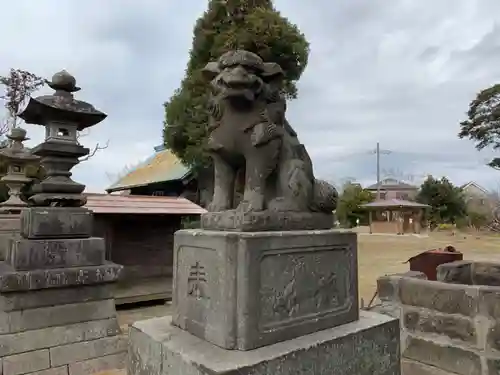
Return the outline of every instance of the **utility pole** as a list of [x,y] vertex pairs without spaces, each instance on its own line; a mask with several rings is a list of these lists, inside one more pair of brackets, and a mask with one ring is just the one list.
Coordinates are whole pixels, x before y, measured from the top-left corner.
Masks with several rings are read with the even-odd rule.
[[376,199],[380,201],[380,188],[381,184],[380,177],[380,154],[389,154],[392,152],[389,150],[382,150],[381,151],[379,142],[377,142],[376,147],[376,149],[371,151],[370,153],[372,154],[376,154],[376,163],[377,183],[377,194]]
[[376,147],[376,161],[377,179],[377,200],[381,199],[380,198],[380,147],[379,142],[377,142]]

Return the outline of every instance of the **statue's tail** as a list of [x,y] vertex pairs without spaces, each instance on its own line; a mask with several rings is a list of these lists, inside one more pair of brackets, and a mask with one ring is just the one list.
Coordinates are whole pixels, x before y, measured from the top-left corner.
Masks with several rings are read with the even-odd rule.
[[319,212],[332,213],[336,209],[337,205],[338,197],[338,193],[334,186],[325,181],[316,179],[314,184],[313,201],[313,207],[311,207],[314,211]]

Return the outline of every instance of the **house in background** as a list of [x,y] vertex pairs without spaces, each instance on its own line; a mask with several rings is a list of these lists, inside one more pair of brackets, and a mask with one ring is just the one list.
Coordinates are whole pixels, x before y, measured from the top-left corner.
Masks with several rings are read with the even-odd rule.
[[[389,200],[396,199],[401,200],[410,201],[414,200],[418,192],[419,187],[391,178],[387,178],[380,181],[380,200]],[[377,193],[377,183],[375,183],[365,188],[369,191],[376,197]]]
[[481,186],[474,181],[470,181],[460,187],[464,195],[467,205],[467,209],[475,212],[488,214],[492,212],[493,208],[497,205],[497,201],[491,192]]
[[[200,188],[198,180],[192,172],[191,168],[186,166],[169,150],[162,145],[154,148],[154,154],[127,173],[106,189],[106,193],[117,193],[127,195],[170,196],[183,197],[197,204],[204,206],[210,197],[211,190],[207,188]],[[210,184],[211,178],[209,174],[201,179],[205,184]]]
[[190,169],[183,165],[177,157],[163,146],[154,147],[155,153],[123,176],[116,182],[106,189],[107,193],[129,191],[131,195],[168,196],[180,196],[190,181]]
[[131,195],[126,196],[103,194],[92,194],[88,193],[85,207],[92,211],[94,215],[93,236],[105,238],[106,248],[106,259],[124,266],[118,281],[113,287],[115,304],[124,304],[145,301],[170,299],[172,290],[173,252],[174,233],[182,227],[181,223],[183,218],[188,217],[195,219],[206,211],[197,205],[184,198],[174,197],[159,197]]

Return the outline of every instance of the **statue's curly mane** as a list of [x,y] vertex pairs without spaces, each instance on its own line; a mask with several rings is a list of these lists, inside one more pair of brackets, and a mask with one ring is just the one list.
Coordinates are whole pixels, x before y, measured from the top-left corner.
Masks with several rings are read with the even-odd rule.
[[[311,160],[303,144],[298,140],[297,135],[286,119],[286,100],[281,92],[283,72],[277,64],[264,62],[256,55],[246,51],[234,51],[221,57],[218,61],[207,64],[204,73],[212,88],[207,108],[210,118],[208,129],[211,133],[208,142],[208,147],[213,156],[219,187],[209,208],[210,211],[235,209],[261,211],[267,209],[273,211],[320,212],[330,214],[336,208],[337,193],[334,187],[326,182],[314,178]],[[245,170],[245,182],[242,202],[236,208],[232,198],[236,176],[241,170]]]

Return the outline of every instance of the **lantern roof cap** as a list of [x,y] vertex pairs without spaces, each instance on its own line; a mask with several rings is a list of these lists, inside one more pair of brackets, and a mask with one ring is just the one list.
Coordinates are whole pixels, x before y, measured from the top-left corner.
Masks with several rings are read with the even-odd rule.
[[55,90],[60,90],[65,91],[70,93],[78,91],[82,89],[76,85],[76,81],[75,77],[63,69],[62,71],[55,73],[52,77],[51,81],[45,80],[49,87]]
[[44,95],[34,98],[30,98],[27,106],[18,116],[29,124],[36,124],[45,126],[52,122],[75,124],[80,131],[88,127],[93,126],[102,121],[108,116],[106,114],[98,110],[91,104],[80,100],[74,99],[73,93],[81,89],[76,84],[76,79],[66,71],[63,70],[53,75],[51,81],[46,80],[48,86],[56,91],[51,95]]
[[30,139],[30,138],[27,137],[27,132],[25,129],[18,127],[14,127],[16,128],[12,128],[9,134],[6,134],[6,137],[10,140],[23,142]]
[[39,157],[32,154],[29,150],[24,147],[23,142],[28,139],[26,130],[22,128],[16,127],[11,129],[10,133],[5,136],[11,141],[8,147],[0,149],[0,157],[2,157],[14,161],[27,161],[25,162],[35,161],[39,159]]

